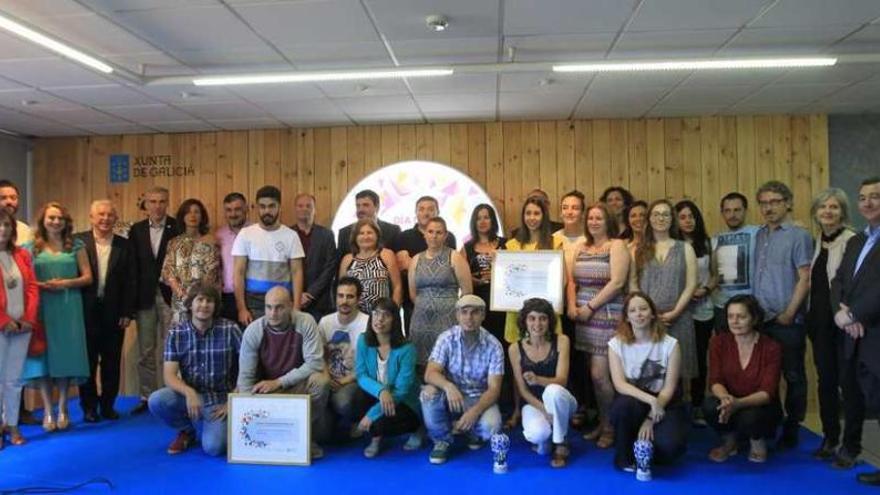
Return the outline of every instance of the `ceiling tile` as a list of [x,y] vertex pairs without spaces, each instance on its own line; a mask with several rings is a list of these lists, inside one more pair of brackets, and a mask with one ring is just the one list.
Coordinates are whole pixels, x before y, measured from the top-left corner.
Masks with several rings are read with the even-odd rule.
[[118,85],[101,85],[97,86],[88,86],[52,89],[51,93],[58,96],[84,105],[95,106],[106,106],[133,105],[157,103],[155,100],[133,89]]
[[553,61],[575,61],[594,60],[603,58],[615,37],[615,33],[611,32],[603,33],[512,36],[505,37],[505,49],[504,56],[507,57],[507,50],[512,47],[515,51],[514,60],[518,62]]
[[220,120],[266,117],[266,111],[252,104],[244,102],[210,102],[208,103],[181,103],[176,107],[192,115],[208,120]]
[[163,132],[191,132],[212,131],[217,130],[217,127],[204,121],[184,120],[186,121],[173,121],[151,122],[144,122],[144,124],[154,128],[156,128]]
[[838,83],[845,84],[858,82],[871,77],[880,73],[880,63],[868,64],[858,64],[840,63],[834,67],[793,69],[789,71],[776,81],[780,83],[793,84],[828,83]]
[[545,93],[534,91],[532,92],[504,92],[499,95],[500,116],[502,120],[507,119],[566,119],[571,114],[581,94],[576,92]]
[[24,89],[7,91],[0,91],[0,105],[16,109],[22,109],[36,107],[40,107],[55,110],[67,110],[82,107],[75,103],[69,102],[45,92],[28,88]]
[[426,78],[413,78],[409,80],[410,87],[416,95],[436,93],[449,93],[453,92],[470,93],[478,93],[495,92],[497,84],[497,75],[493,73],[475,73],[458,72],[448,77]]
[[261,102],[294,101],[298,100],[322,98],[323,94],[316,84],[302,83],[294,84],[272,84],[250,85],[243,85],[235,87],[231,87],[230,93],[238,96],[252,102]]
[[55,58],[53,53],[30,42],[24,40],[13,34],[3,31],[0,34],[0,60],[8,60],[34,58]]
[[44,110],[38,107],[28,107],[27,111],[34,114],[47,117],[59,122],[67,123],[72,125],[81,126],[99,124],[120,124],[125,122],[116,117],[92,109],[84,108],[65,110]]
[[423,123],[424,119],[416,112],[398,113],[377,113],[371,112],[371,113],[358,116],[353,118],[356,124],[361,125],[372,124],[370,125],[385,124],[396,124],[419,123]]
[[149,122],[160,122],[183,121],[194,120],[192,116],[179,110],[164,104],[152,104],[150,105],[141,105],[123,106],[103,107],[102,110],[112,114],[131,121],[144,123]]
[[483,115],[490,114],[494,115],[496,103],[496,95],[493,91],[492,93],[457,93],[422,95],[417,95],[416,100],[421,108],[426,114],[431,113],[467,112],[469,111]]
[[191,84],[158,84],[156,85],[147,85],[140,88],[142,92],[150,96],[165,102],[174,104],[193,101],[202,102],[214,101],[223,102],[238,99],[231,91],[226,88],[217,86],[207,86],[197,87]]
[[727,40],[737,31],[732,29],[714,29],[710,30],[651,31],[625,32],[616,44],[609,58],[641,56],[652,59],[681,56],[710,56]]
[[124,123],[117,124],[84,124],[82,127],[97,134],[104,135],[138,134],[151,133],[157,132],[158,131],[149,127],[136,124]]
[[378,41],[369,42],[337,42],[305,43],[289,45],[280,45],[276,47],[300,69],[325,69],[359,67],[389,67],[394,64],[384,45]]
[[837,0],[833,1],[821,0],[780,0],[764,15],[752,24],[755,27],[796,26],[809,26],[814,27],[835,24],[860,24],[867,23],[880,17],[880,3],[875,0]]
[[523,72],[519,73],[505,73],[500,76],[500,91],[505,92],[535,91],[548,92],[572,92],[581,93],[592,78],[590,74],[569,74],[546,72]]
[[693,71],[681,84],[681,86],[717,86],[760,85],[768,83],[782,76],[786,72],[779,70],[759,70],[716,71],[709,70],[703,71]]
[[358,1],[344,0],[324,0],[320,1],[285,2],[268,2],[238,6],[234,8],[249,25],[276,46],[287,46],[299,44],[311,44],[327,42],[375,42],[380,40],[371,22]]
[[456,64],[479,63],[495,63],[498,59],[498,43],[497,38],[456,38],[454,39],[432,40],[411,40],[391,42],[392,49],[400,64],[407,65]]
[[368,97],[401,95],[409,95],[409,91],[403,81],[399,79],[385,79],[360,82],[349,81],[329,82],[318,83],[318,85],[327,96],[332,98],[355,97]]
[[666,96],[660,104],[664,107],[692,107],[703,106],[720,108],[734,103],[754,92],[760,87],[756,85],[747,85],[745,86],[679,86],[670,94]]
[[852,25],[831,25],[806,28],[795,27],[789,28],[754,28],[746,29],[739,33],[721,52],[728,55],[741,53],[760,54],[765,53],[780,54],[790,54],[815,53],[835,42],[854,30],[858,26]]
[[875,52],[880,51],[880,24],[872,24],[864,27],[840,43],[834,46],[835,51],[848,52],[864,52],[868,51]]
[[[498,28],[499,0],[365,0],[376,19],[379,30],[391,41],[406,40],[438,40],[456,38],[479,38],[490,37],[495,38],[497,45]],[[435,32],[427,28],[425,19],[429,15],[443,15],[448,18],[449,26],[445,32]]]
[[[146,10],[169,9],[179,8],[181,5],[181,0],[81,0],[83,3],[96,10],[104,12],[124,12]],[[217,0],[186,0],[186,5],[206,5],[215,4]]]
[[765,87],[760,90],[741,102],[741,105],[747,106],[798,103],[804,104],[821,98],[843,88],[843,85],[831,84],[774,84]]
[[87,13],[88,9],[84,7],[74,0],[29,0],[25,2],[18,0],[0,0],[0,10],[8,13],[22,20],[31,22],[36,19],[40,18],[73,15]]
[[617,32],[633,11],[635,0],[505,0],[504,35],[529,35],[536,34],[547,35],[598,32]]
[[767,1],[762,0],[645,0],[634,19],[628,27],[628,31],[687,29],[692,29],[696,26],[705,29],[723,29],[738,28],[756,16]]
[[0,61],[0,76],[33,86],[46,88],[106,84],[112,80],[72,62],[60,59],[48,59],[40,59],[5,61]]
[[289,116],[284,119],[283,120],[285,124],[294,127],[318,127],[341,126],[345,126],[352,125],[354,122],[343,116],[336,116],[320,115],[311,117]]
[[273,118],[264,117],[262,118],[235,119],[211,119],[210,123],[225,130],[250,129],[280,128],[284,126],[284,124]]
[[295,122],[299,124],[313,120],[317,122],[338,121],[343,121],[349,124],[351,123],[346,115],[337,104],[325,98],[318,99],[291,101],[268,102],[258,104],[265,109],[274,117],[285,122]]
[[397,114],[406,115],[413,114],[418,116],[418,110],[412,98],[408,96],[372,96],[353,98],[337,98],[333,100],[346,113],[357,120],[361,120],[361,118],[368,117],[372,114]]
[[695,117],[713,115],[721,111],[725,105],[706,105],[684,106],[669,106],[661,104],[651,109],[646,116],[649,117]]

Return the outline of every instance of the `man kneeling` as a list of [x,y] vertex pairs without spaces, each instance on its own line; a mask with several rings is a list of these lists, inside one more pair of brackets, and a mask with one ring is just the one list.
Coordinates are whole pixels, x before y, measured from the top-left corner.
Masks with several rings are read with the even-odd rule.
[[234,391],[242,335],[237,325],[232,321],[219,317],[221,297],[217,289],[207,284],[198,284],[190,290],[185,302],[189,316],[171,328],[165,344],[163,374],[166,387],[152,393],[148,402],[151,413],[179,432],[166,451],[170,454],[179,454],[196,443],[197,429],[201,429],[201,442],[203,450],[209,455],[218,456],[226,453],[227,437],[227,393]]
[[[328,377],[324,372],[323,343],[314,320],[307,312],[294,311],[290,293],[285,287],[277,286],[267,292],[265,298],[265,315],[255,320],[246,328],[243,336],[239,366],[238,390],[243,393],[265,394],[272,393],[297,394],[309,394],[311,402],[311,422],[313,431],[327,405],[330,390]],[[311,459],[323,458],[323,450],[312,440],[311,449]]]
[[435,445],[429,457],[431,464],[441,464],[445,462],[455,433],[469,433],[469,448],[476,450],[501,429],[501,415],[497,404],[504,371],[503,349],[497,339],[481,326],[485,313],[485,303],[477,296],[465,295],[456,304],[456,313],[458,324],[440,334],[431,353],[425,374],[426,385],[423,389],[420,397],[425,425]]

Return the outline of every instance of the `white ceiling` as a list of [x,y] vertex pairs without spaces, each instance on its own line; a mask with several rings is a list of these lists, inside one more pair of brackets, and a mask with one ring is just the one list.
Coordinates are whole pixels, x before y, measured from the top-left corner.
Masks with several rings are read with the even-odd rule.
[[[131,72],[148,77],[253,71],[484,63],[572,61],[610,59],[826,54],[880,54],[880,0],[25,0],[0,0],[0,10]],[[4,32],[0,34],[0,129],[31,136],[81,135],[406,122],[645,117],[756,113],[880,113],[880,63],[848,63],[831,68],[720,73],[690,73],[588,76],[545,72],[459,73],[447,78],[388,81],[197,88],[188,84],[152,86],[94,72]],[[443,14],[451,21],[447,32],[435,33],[425,29],[426,15]]]

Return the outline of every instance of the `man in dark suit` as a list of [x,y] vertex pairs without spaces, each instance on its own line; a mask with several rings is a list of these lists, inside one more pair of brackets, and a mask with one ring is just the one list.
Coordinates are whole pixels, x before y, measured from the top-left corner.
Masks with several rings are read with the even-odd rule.
[[[848,241],[844,255],[832,284],[832,304],[839,309],[835,315],[835,322],[849,337],[844,342],[844,358],[847,362],[854,359],[867,410],[875,413],[880,412],[880,175],[863,181],[859,189],[858,209],[867,221],[867,227]],[[880,471],[858,474],[858,481],[867,484],[880,486]]]
[[[380,206],[380,200],[378,194],[370,189],[359,191],[355,196],[356,204],[356,213],[358,220],[365,218],[371,219],[377,223],[380,229],[382,246],[391,249],[401,231],[399,226],[378,219],[378,214]],[[340,260],[347,254],[351,253],[350,242],[350,236],[354,223],[340,230],[337,242],[338,260]]]
[[162,187],[154,187],[147,192],[144,200],[148,218],[134,224],[130,231],[130,240],[135,253],[137,276],[137,296],[136,300],[139,361],[138,368],[141,402],[132,410],[132,414],[139,414],[148,411],[147,399],[159,386],[157,371],[159,358],[157,351],[162,349],[162,342],[170,324],[171,316],[170,304],[171,298],[171,288],[160,282],[160,274],[169,240],[180,234],[180,229],[175,219],[166,215],[169,198],[168,190]]
[[[114,408],[114,403],[119,390],[121,355],[125,331],[135,312],[136,280],[134,253],[128,240],[112,233],[118,216],[111,200],[95,200],[90,207],[89,219],[93,230],[76,234],[84,243],[94,278],[94,282],[82,290],[90,375],[89,380],[80,386],[80,396],[86,422],[99,422],[98,409],[100,404],[100,415],[106,419],[118,419],[119,415]],[[97,393],[96,372],[99,362],[101,367],[101,397]]]
[[322,317],[333,312],[334,306],[331,296],[332,282],[334,278],[337,264],[336,251],[332,231],[320,225],[314,223],[315,215],[315,197],[306,193],[300,193],[294,200],[296,223],[290,227],[298,234],[305,253],[304,286],[300,307],[304,311],[312,315],[316,322],[320,321]]

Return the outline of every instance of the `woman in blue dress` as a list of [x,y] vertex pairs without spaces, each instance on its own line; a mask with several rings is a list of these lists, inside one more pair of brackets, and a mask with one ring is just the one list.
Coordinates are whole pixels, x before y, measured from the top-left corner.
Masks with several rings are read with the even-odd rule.
[[[91,284],[93,280],[89,262],[82,241],[72,238],[72,219],[67,209],[57,202],[50,202],[41,208],[37,217],[37,226],[33,242],[24,245],[33,253],[34,267],[40,291],[39,320],[46,330],[47,350],[42,356],[27,359],[23,378],[39,387],[44,406],[43,428],[47,431],[63,430],[69,427],[68,400],[68,391],[71,385],[80,383],[89,377],[89,368],[80,288]],[[53,410],[51,397],[52,387],[57,387],[59,396],[57,422]]]

